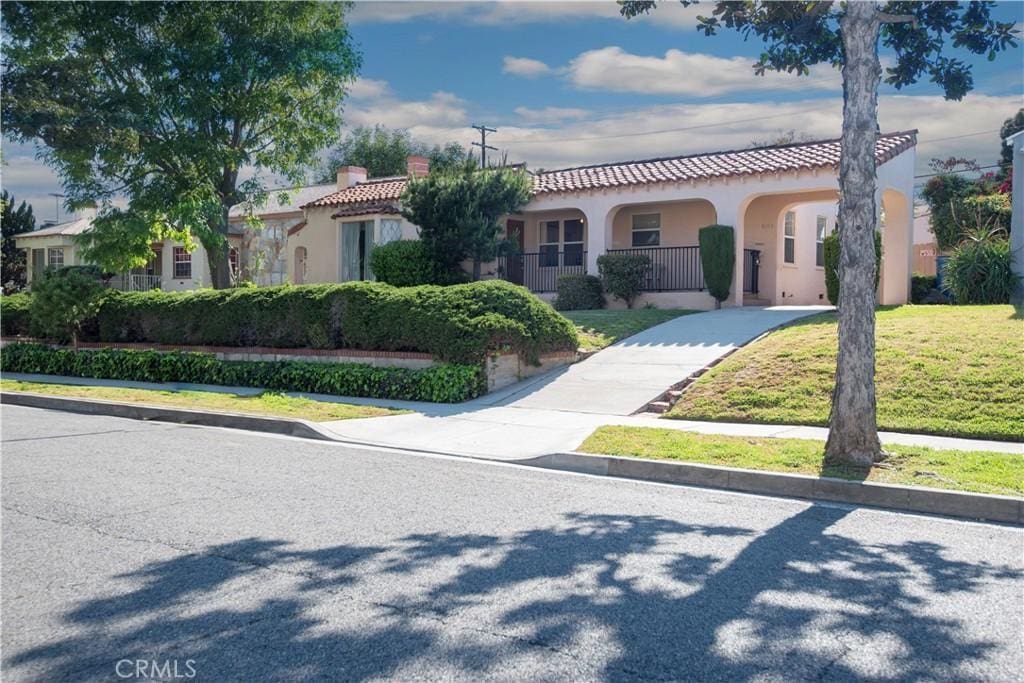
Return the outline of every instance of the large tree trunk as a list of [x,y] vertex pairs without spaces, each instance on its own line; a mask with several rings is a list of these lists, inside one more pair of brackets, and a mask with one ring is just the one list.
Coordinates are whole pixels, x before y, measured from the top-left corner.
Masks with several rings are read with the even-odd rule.
[[229,246],[227,241],[228,233],[228,224],[229,206],[222,206],[221,224],[215,227],[223,239],[221,244],[214,246],[207,246],[206,248],[211,278],[211,284],[214,289],[225,289],[231,287],[231,281],[229,261]]
[[841,27],[844,52],[843,82],[844,100],[840,171],[840,239],[838,319],[839,346],[828,441],[826,447],[826,461],[867,467],[882,457],[877,431],[875,384],[875,268],[874,233],[877,224],[875,200],[876,173],[874,152],[877,134],[877,92],[881,74],[877,45],[880,23],[875,2],[852,2],[847,4]]

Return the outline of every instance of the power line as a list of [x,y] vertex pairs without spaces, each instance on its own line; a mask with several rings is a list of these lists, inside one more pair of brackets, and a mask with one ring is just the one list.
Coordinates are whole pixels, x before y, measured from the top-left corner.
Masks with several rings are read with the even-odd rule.
[[915,179],[922,178],[928,178],[943,175],[947,175],[965,173],[973,173],[984,169],[997,168],[1010,165],[1010,164],[1003,162],[999,163],[955,171],[940,172],[928,174],[918,175],[913,176]]
[[490,128],[485,125],[474,125],[472,127],[480,132],[481,140],[479,143],[475,142],[472,143],[473,146],[477,146],[481,148],[481,168],[486,168],[486,155],[488,149],[498,151],[497,147],[486,145],[486,137],[488,132],[495,133],[497,129]]

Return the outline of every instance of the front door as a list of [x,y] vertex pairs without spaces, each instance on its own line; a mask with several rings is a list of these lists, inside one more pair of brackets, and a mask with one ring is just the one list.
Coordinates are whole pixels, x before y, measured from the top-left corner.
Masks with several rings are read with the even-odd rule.
[[520,285],[524,284],[523,273],[523,260],[525,224],[522,220],[509,219],[507,222],[507,229],[506,234],[508,239],[512,242],[517,245],[516,253],[508,257],[506,268],[506,279],[511,282]]

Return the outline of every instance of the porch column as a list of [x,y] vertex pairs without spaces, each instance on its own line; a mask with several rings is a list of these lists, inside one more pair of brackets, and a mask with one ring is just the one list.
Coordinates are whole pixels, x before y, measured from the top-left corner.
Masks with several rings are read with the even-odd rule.
[[607,252],[608,245],[611,241],[612,223],[615,211],[613,207],[606,203],[595,203],[593,204],[586,204],[580,207],[585,216],[586,224],[586,248],[587,252],[586,265],[587,274],[597,276],[598,272],[597,259]]
[[733,227],[735,240],[734,269],[734,275],[729,297],[722,306],[743,306],[744,274],[744,235],[743,216],[745,204],[738,197],[727,195],[725,197],[712,201],[716,211],[716,222],[721,225],[729,225]]

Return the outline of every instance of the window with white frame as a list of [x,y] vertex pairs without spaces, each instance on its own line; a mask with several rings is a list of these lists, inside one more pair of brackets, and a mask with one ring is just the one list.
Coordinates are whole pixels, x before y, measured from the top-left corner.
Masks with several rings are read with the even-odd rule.
[[815,258],[816,266],[820,267],[824,267],[824,242],[827,232],[827,220],[825,216],[818,215],[816,219],[816,253]]
[[784,222],[784,262],[790,264],[795,264],[795,238],[796,234],[795,217],[795,213],[790,211],[785,213]]
[[47,265],[51,268],[59,268],[64,266],[64,248],[60,247],[56,248],[47,248]]
[[632,216],[632,224],[631,247],[651,247],[660,245],[660,214],[656,213],[650,214],[636,214]]
[[173,276],[177,279],[190,279],[192,276],[192,261],[191,254],[183,247],[173,247]]
[[562,221],[556,220],[540,221],[539,248],[539,267],[576,266],[582,266],[584,259],[584,223],[582,219],[567,219]]

